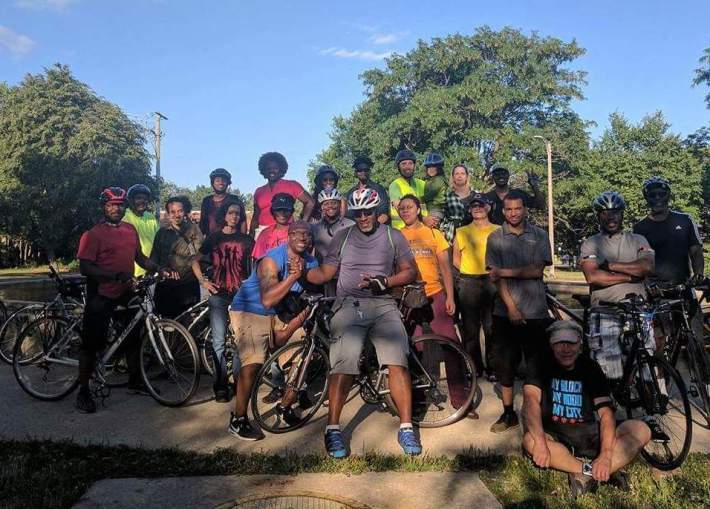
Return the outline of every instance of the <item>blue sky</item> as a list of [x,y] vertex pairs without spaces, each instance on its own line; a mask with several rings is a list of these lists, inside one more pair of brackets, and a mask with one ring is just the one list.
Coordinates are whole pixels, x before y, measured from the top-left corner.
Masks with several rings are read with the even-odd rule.
[[290,163],[289,176],[303,181],[308,162],[328,144],[332,118],[337,114],[348,114],[364,97],[358,75],[365,69],[383,65],[383,58],[392,52],[406,53],[418,40],[457,32],[470,35],[476,27],[487,23],[496,30],[506,25],[568,40],[575,39],[588,51],[574,66],[588,71],[585,101],[574,104],[581,117],[599,123],[595,136],[606,126],[609,113],[617,110],[635,121],[660,108],[677,132],[685,135],[708,123],[710,114],[703,101],[707,89],[690,87],[693,71],[704,48],[710,46],[710,1],[615,1],[574,2],[566,1],[438,1],[278,2],[134,0],[0,0],[0,79],[15,85],[27,73],[35,73],[56,62],[69,64],[77,77],[143,123],[151,111],[161,111],[170,119],[164,123],[162,174],[181,185],[206,184],[208,171],[222,165],[234,174],[236,186],[248,193],[263,182],[255,167],[259,154],[275,149],[285,154]]

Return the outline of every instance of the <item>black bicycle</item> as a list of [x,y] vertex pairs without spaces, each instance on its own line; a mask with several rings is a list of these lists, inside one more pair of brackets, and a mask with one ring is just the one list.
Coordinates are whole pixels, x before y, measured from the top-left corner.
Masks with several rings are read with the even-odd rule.
[[[691,310],[699,311],[700,302],[704,299],[710,287],[708,280],[699,285],[693,285],[689,283],[668,286],[656,285],[649,287],[649,293],[661,303],[670,303],[667,313],[659,321],[664,330],[665,340],[663,347],[664,356],[674,367],[687,373],[688,391],[691,403],[706,420],[706,424],[710,427],[710,357],[705,347],[704,340],[694,332],[691,322]],[[704,293],[701,298],[697,298],[696,289]],[[680,362],[682,353],[685,353],[684,364]]]
[[[331,305],[334,299],[316,295],[304,295],[308,311],[304,326],[305,336],[303,340],[285,344],[272,354],[259,371],[251,398],[252,409],[255,419],[263,429],[273,433],[283,433],[297,429],[307,423],[323,404],[327,395],[330,366],[328,353],[331,340],[329,321],[332,315]],[[412,381],[413,409],[413,422],[421,427],[441,427],[456,422],[468,414],[477,388],[474,364],[471,358],[455,340],[433,334],[410,337],[409,369]],[[367,342],[360,359],[360,373],[355,379],[359,394],[365,402],[396,415],[397,411],[389,389],[387,368],[380,367],[373,346]],[[294,411],[285,416],[280,412],[279,401],[282,407],[290,408]],[[275,402],[272,396],[275,390],[280,391],[281,399]],[[408,310],[401,304],[400,309],[406,318]],[[283,381],[277,381],[278,373],[283,373]]]

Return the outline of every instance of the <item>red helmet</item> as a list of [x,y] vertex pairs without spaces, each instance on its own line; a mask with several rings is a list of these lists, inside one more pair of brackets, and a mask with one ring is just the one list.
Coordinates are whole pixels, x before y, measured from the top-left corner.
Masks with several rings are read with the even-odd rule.
[[101,194],[99,199],[102,204],[111,203],[118,203],[123,204],[126,200],[126,191],[119,187],[108,187],[103,190]]

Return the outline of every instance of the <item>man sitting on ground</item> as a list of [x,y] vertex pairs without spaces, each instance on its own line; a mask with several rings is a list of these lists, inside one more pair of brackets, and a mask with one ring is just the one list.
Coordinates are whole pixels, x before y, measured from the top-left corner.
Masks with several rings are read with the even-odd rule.
[[[523,390],[524,399],[523,408],[526,430],[523,440],[523,447],[538,467],[555,469],[568,473],[572,494],[576,496],[594,489],[596,481],[608,482],[624,490],[628,490],[628,482],[620,469],[632,461],[651,438],[651,430],[640,420],[627,420],[617,427],[608,382],[599,365],[592,359],[582,355],[582,328],[572,321],[556,321],[547,330],[552,353],[538,358],[529,366]],[[594,412],[599,416],[595,421]]]

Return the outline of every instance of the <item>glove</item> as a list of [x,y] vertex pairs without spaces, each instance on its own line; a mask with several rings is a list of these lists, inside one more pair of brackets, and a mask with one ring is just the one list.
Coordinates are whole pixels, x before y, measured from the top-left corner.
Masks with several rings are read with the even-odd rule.
[[119,272],[115,274],[114,278],[115,280],[120,282],[125,283],[129,281],[133,278],[132,274],[127,273],[123,272]]
[[706,280],[704,274],[695,274],[691,277],[690,282],[691,286],[699,286],[704,284]]
[[368,287],[374,295],[381,295],[387,292],[387,277],[380,275],[370,277],[368,283]]

